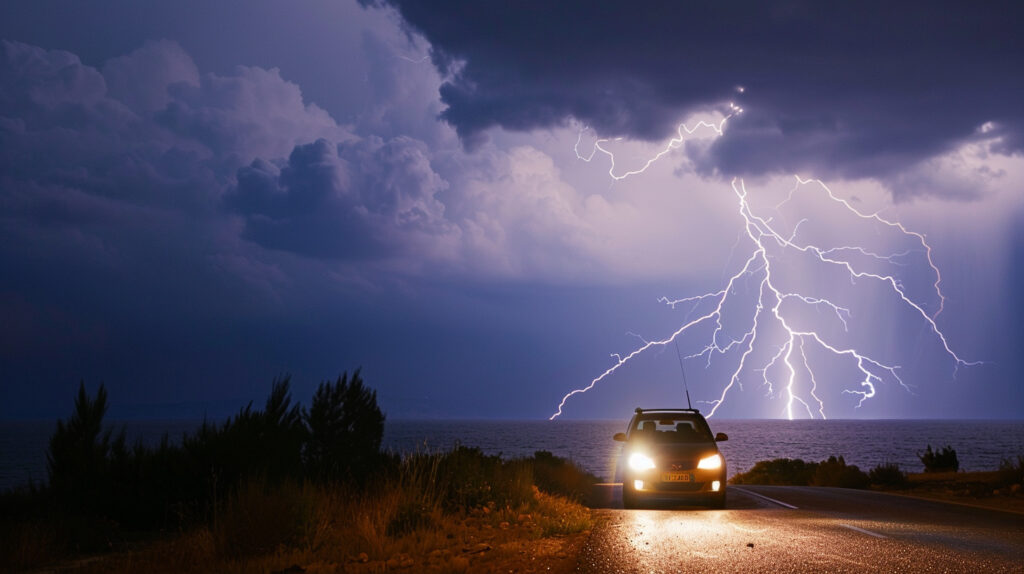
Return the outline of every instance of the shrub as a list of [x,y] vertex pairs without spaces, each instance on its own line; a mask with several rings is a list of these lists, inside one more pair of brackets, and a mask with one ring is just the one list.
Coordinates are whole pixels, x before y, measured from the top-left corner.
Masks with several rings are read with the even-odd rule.
[[749,471],[735,475],[729,480],[733,484],[751,484],[805,486],[830,486],[846,488],[867,488],[869,481],[868,475],[854,465],[847,465],[843,457],[832,456],[820,463],[806,462],[800,459],[783,458],[757,462]]
[[886,462],[871,469],[868,474],[871,484],[875,485],[902,488],[907,484],[908,478],[905,472],[901,470],[898,464]]
[[818,464],[809,484],[817,486],[829,486],[845,488],[867,488],[869,484],[869,477],[855,465],[847,465],[843,457],[830,456],[827,460]]
[[309,476],[328,481],[342,480],[362,483],[380,467],[380,445],[382,440],[385,418],[377,403],[376,392],[364,386],[358,368],[349,380],[346,372],[333,383],[321,382],[313,397],[311,407],[303,412],[302,417],[308,431],[308,440],[302,453]]
[[1010,459],[1003,459],[1000,464],[999,469],[999,482],[1001,486],[1010,486],[1016,484],[1020,484],[1024,483],[1024,455],[1018,455],[1015,462]]
[[956,451],[949,446],[944,447],[941,451],[937,450],[933,451],[929,443],[925,452],[917,454],[923,464],[925,472],[956,472],[959,468],[959,462],[957,456]]
[[388,536],[399,537],[419,529],[434,525],[435,516],[441,509],[443,492],[438,480],[440,461],[444,455],[416,453],[394,461],[394,455],[389,456],[392,467],[385,483],[384,492],[376,492],[382,498],[387,498],[387,491],[393,492],[396,499],[394,510],[389,516],[385,530]]
[[800,459],[779,458],[767,461],[759,461],[747,472],[738,474],[732,477],[731,482],[735,484],[793,485],[801,486],[808,485],[817,467],[817,463],[808,463]]
[[479,448],[456,445],[452,451],[440,455],[438,463],[438,483],[441,489],[441,505],[447,511],[451,512],[487,506],[490,502],[495,505],[516,507],[526,503],[532,498],[532,472],[529,464],[522,461],[503,461],[497,455],[485,455]]
[[556,456],[547,451],[536,451],[532,460],[533,480],[535,485],[541,490],[548,493],[563,496],[577,502],[586,502],[590,495],[594,484],[599,481],[598,477],[583,470],[573,462]]
[[[103,431],[103,418],[108,408],[106,388],[101,383],[94,399],[87,394],[83,381],[80,385],[74,404],[74,411],[67,421],[58,420],[56,429],[50,440],[47,454],[49,487],[58,505],[67,512],[87,514],[102,513],[108,508],[113,496],[110,477],[111,430]],[[113,443],[123,446],[124,430]]]

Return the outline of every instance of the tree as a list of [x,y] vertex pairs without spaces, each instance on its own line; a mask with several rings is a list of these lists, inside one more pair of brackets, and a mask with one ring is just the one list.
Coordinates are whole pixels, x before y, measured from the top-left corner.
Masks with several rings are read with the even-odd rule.
[[[59,504],[69,511],[89,512],[102,510],[109,500],[109,456],[112,444],[110,430],[103,432],[103,418],[107,410],[107,393],[103,384],[99,386],[95,399],[88,396],[82,380],[75,401],[75,410],[67,420],[58,420],[56,429],[50,440],[47,454],[49,485]],[[114,443],[123,445],[124,431]]]
[[302,477],[302,452],[306,434],[300,406],[292,403],[290,391],[290,375],[274,378],[271,391],[263,409],[254,409],[251,402],[234,416],[219,424],[204,422],[197,432],[183,441],[190,460],[196,465],[195,472],[203,473],[208,477],[211,487],[219,491],[228,491],[245,479],[262,478],[275,483],[285,479]]
[[343,373],[333,384],[327,381],[321,383],[314,394],[311,407],[303,412],[303,418],[307,428],[308,436],[304,457],[309,475],[327,481],[352,481],[360,483],[380,464],[380,448],[383,432],[385,416],[377,405],[376,391],[365,387],[358,368],[349,380],[347,373]]

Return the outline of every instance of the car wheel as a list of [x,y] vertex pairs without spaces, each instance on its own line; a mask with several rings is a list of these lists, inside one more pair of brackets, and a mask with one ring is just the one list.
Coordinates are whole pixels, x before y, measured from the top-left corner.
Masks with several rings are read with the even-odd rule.
[[727,496],[725,490],[719,494],[714,496],[710,500],[709,507],[717,509],[724,509],[726,506]]
[[637,495],[627,488],[623,488],[622,496],[623,508],[626,509],[634,509],[638,507]]

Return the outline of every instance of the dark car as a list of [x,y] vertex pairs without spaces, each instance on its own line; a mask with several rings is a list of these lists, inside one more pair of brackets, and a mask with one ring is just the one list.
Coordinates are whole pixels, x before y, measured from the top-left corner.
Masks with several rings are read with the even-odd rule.
[[643,501],[670,500],[680,502],[703,502],[715,508],[724,508],[726,501],[726,462],[715,443],[729,439],[724,433],[712,434],[707,422],[697,409],[647,409],[637,408],[625,433],[615,433],[614,440],[624,442],[623,502],[624,508],[635,508]]

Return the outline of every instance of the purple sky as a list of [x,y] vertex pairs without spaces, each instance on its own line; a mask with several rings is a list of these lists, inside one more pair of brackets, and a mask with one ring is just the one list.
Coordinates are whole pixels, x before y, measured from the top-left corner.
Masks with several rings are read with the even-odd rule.
[[[1014,27],[1024,16],[1018,3],[858,3],[847,8],[808,2],[674,3],[508,2],[200,1],[157,3],[8,0],[0,12],[0,419],[66,416],[78,383],[108,385],[115,417],[220,416],[265,395],[276,374],[292,373],[297,397],[306,400],[320,381],[360,367],[390,417],[541,417],[552,415],[563,395],[590,382],[645,341],[664,339],[704,309],[658,303],[720,290],[753,251],[730,181],[743,177],[752,209],[801,241],[833,248],[856,245],[877,254],[901,254],[890,264],[865,255],[847,257],[858,269],[889,275],[924,312],[916,314],[880,284],[856,280],[784,251],[768,253],[781,289],[832,300],[846,310],[847,329],[821,304],[787,309],[794,322],[889,365],[908,387],[885,375],[858,409],[858,376],[851,362],[809,349],[820,397],[830,418],[1024,417],[1024,307],[1017,298],[1024,290],[1024,41]],[[634,406],[682,405],[678,359],[670,346],[643,353],[565,405],[568,418],[625,418]],[[785,342],[768,320],[762,343],[716,416],[774,418],[788,415],[783,372],[758,371]],[[685,361],[691,394],[706,411],[727,385],[742,353],[735,351]],[[796,176],[822,179],[839,199],[924,235],[942,275],[943,311],[921,241],[838,210],[814,183],[794,189]],[[604,153],[582,162],[600,137],[616,157],[616,174],[639,168],[667,145],[681,123],[722,122],[733,103],[744,110],[726,121],[723,134],[700,129],[641,174],[616,182]],[[738,339],[750,326],[757,274],[744,275],[721,319],[724,335]],[[711,331],[694,329],[678,340],[684,355],[701,351]],[[931,316],[955,353],[978,366],[958,366],[925,318]]]

